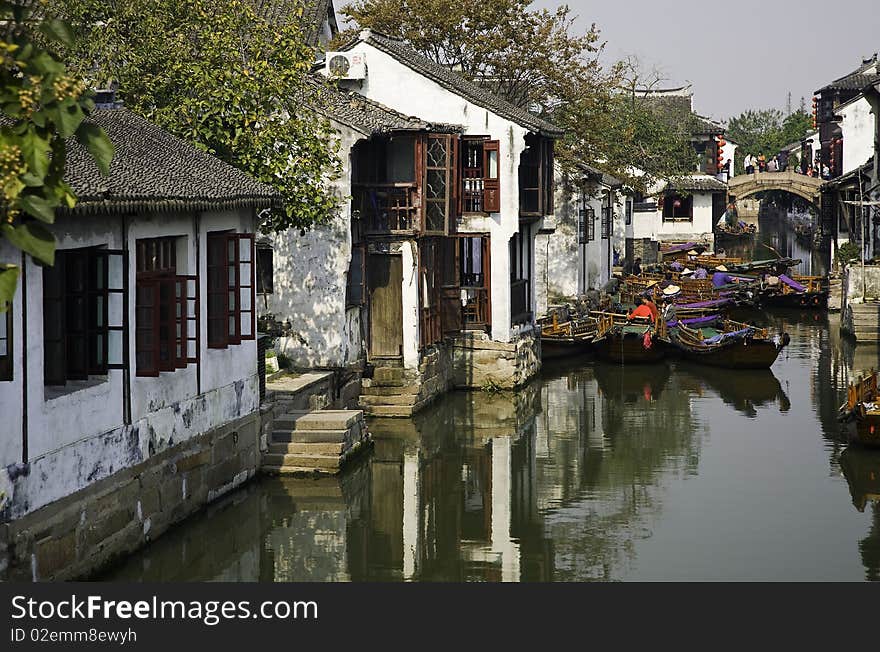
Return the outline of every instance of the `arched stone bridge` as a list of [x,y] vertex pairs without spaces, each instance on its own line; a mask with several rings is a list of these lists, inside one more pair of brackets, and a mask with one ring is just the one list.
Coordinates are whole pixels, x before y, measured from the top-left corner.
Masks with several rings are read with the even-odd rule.
[[824,182],[820,179],[788,171],[784,172],[763,172],[736,176],[728,180],[729,192],[739,200],[763,191],[775,190],[786,191],[796,195],[818,206],[820,197],[820,189]]

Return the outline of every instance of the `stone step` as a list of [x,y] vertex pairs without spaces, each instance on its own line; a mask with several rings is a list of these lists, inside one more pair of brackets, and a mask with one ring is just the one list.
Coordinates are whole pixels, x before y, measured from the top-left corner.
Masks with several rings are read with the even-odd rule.
[[294,442],[292,443],[274,442],[269,444],[269,454],[292,455],[331,455],[340,456],[345,450],[346,447],[344,442],[330,443],[300,443]]
[[338,469],[329,470],[314,469],[316,468],[309,467],[274,465],[265,464],[261,467],[261,471],[266,474],[275,475],[285,475],[306,474],[311,475],[317,472],[325,474],[329,472],[334,474],[338,472]]
[[414,406],[392,405],[375,405],[371,406],[366,406],[364,409],[365,413],[370,416],[381,417],[411,417],[414,412]]
[[404,379],[404,369],[400,367],[380,367],[373,370],[373,380],[380,382],[400,381]]
[[266,467],[297,467],[326,472],[334,472],[339,469],[342,459],[340,455],[319,455],[311,454],[307,455],[297,454],[274,454],[270,453],[265,455],[263,459],[263,465]]
[[408,379],[388,380],[381,380],[365,378],[361,380],[362,389],[367,387],[372,388],[388,388],[399,389],[408,386],[410,382]]
[[413,405],[417,403],[419,399],[418,394],[402,394],[398,395],[385,395],[379,396],[365,395],[361,395],[359,399],[359,403],[361,407],[367,406],[386,405]]
[[283,414],[276,418],[274,424],[274,429],[279,430],[335,430],[349,429],[363,417],[361,410],[317,410],[315,411],[296,411]]
[[273,430],[271,441],[275,443],[340,443],[344,442],[351,437],[349,428],[344,430]]
[[361,389],[361,396],[365,395],[374,396],[390,396],[406,394],[418,394],[420,390],[420,385],[404,385],[402,381],[400,384],[389,386],[363,385]]

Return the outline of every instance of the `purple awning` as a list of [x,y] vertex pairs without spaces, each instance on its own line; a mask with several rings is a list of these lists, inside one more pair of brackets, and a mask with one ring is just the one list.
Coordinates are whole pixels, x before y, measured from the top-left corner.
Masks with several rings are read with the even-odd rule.
[[784,283],[793,289],[798,292],[804,292],[808,289],[803,285],[795,281],[786,275],[781,273],[778,278]]
[[732,303],[730,299],[717,299],[685,304],[675,304],[677,309],[702,308],[711,308],[724,306]]

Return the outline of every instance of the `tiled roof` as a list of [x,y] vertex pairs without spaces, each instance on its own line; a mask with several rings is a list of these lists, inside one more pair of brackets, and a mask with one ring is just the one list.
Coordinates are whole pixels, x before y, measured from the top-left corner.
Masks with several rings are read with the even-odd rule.
[[706,175],[690,175],[671,179],[666,186],[666,190],[681,191],[726,191],[728,186],[714,177]]
[[878,62],[875,55],[875,58],[864,61],[857,69],[835,80],[815,92],[819,94],[827,90],[854,90],[859,91],[870,84],[875,83],[880,79],[880,68],[878,68]]
[[65,181],[69,183],[79,200],[73,212],[86,213],[152,210],[202,210],[241,207],[265,208],[280,203],[280,195],[272,188],[255,180],[249,175],[179,139],[154,124],[124,108],[99,108],[94,111],[89,119],[102,128],[114,144],[115,152],[108,177],[102,176],[88,151],[72,138],[68,143]]
[[564,130],[525,110],[516,106],[472,82],[461,75],[421,55],[401,40],[368,30],[364,30],[359,38],[342,49],[350,50],[360,42],[365,42],[388,54],[420,74],[432,80],[441,86],[479,106],[487,109],[498,115],[533,131],[552,137],[560,137]]
[[691,135],[716,135],[724,133],[724,128],[718,124],[693,112],[692,105],[692,97],[689,93],[685,94],[673,94],[650,94],[636,95],[637,101],[647,106],[667,124],[676,127],[686,126]]
[[[297,22],[301,24],[307,45],[318,47],[321,28],[325,20],[330,20],[331,29],[336,30],[336,18],[332,0],[251,0],[259,14],[270,23],[276,24],[280,23]],[[302,8],[302,16],[298,15]]]
[[599,182],[613,189],[619,188],[623,186],[623,182],[617,178],[595,167],[583,162],[580,162],[575,165],[585,173],[588,178]]
[[444,133],[461,133],[462,126],[427,122],[419,118],[406,115],[367,98],[355,92],[338,89],[328,85],[316,86],[316,96],[312,103],[315,111],[329,118],[346,125],[368,136],[396,131],[428,131]]

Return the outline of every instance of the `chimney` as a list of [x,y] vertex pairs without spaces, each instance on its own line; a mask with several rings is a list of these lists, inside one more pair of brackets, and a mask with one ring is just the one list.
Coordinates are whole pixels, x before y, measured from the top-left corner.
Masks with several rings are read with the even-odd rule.
[[122,102],[116,99],[116,93],[117,89],[114,84],[114,87],[103,89],[95,89],[95,97],[94,99],[96,108],[103,109],[113,109],[122,107]]

